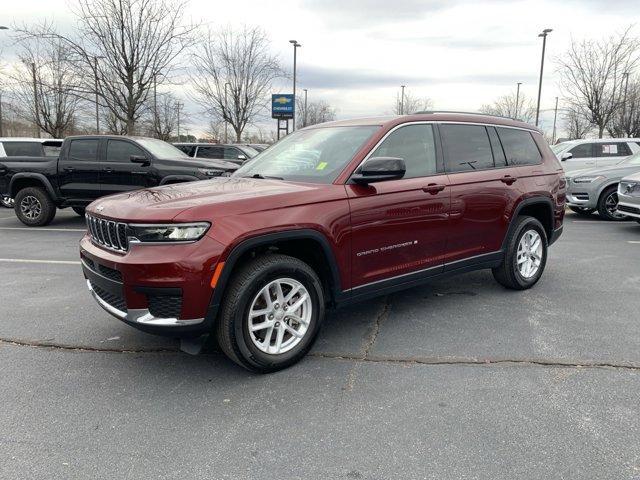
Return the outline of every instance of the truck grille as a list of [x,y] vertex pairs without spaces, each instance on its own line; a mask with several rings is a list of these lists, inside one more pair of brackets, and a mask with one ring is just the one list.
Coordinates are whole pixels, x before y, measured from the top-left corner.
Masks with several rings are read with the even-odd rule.
[[93,241],[99,245],[111,250],[119,252],[127,252],[129,247],[127,235],[127,224],[104,219],[87,214],[86,219],[88,230]]

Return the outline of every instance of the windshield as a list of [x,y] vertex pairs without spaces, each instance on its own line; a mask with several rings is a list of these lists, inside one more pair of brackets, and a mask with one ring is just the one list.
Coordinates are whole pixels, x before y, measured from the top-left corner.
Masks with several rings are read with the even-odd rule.
[[624,165],[633,166],[637,165],[640,166],[640,152],[626,158],[617,164],[620,165]]
[[239,147],[245,154],[248,158],[252,158],[257,155],[259,151],[249,146],[243,146]]
[[367,126],[343,127],[337,126],[302,130],[292,133],[259,155],[236,171],[233,176],[254,177],[274,177],[286,180],[327,184],[333,182],[354,155],[380,126]]
[[136,139],[137,142],[151,153],[155,157],[162,160],[171,159],[190,159],[185,153],[174,146],[161,140],[146,138],[141,139]]
[[573,144],[567,142],[564,142],[557,144],[550,147],[553,153],[557,154],[572,146]]

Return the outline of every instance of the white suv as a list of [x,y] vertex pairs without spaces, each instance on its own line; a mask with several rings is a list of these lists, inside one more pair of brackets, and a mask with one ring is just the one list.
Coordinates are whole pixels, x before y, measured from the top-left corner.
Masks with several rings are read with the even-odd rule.
[[551,147],[553,151],[561,162],[564,170],[569,171],[592,168],[612,166],[618,163],[625,158],[635,153],[640,152],[640,139],[636,138],[624,138],[610,139],[583,139],[564,142],[555,145]]

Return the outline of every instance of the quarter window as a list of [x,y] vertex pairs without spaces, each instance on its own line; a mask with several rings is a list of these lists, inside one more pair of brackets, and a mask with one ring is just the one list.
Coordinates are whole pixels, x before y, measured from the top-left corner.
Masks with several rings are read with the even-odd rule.
[[80,161],[87,161],[91,162],[97,160],[98,139],[79,139],[77,140],[72,140],[69,149],[69,155],[70,159]]
[[494,168],[494,162],[489,138],[485,126],[450,124],[444,124],[440,126],[440,132],[443,145],[443,149],[445,161],[445,170],[451,173],[486,169]]
[[432,175],[437,172],[434,135],[432,126],[427,124],[417,124],[413,125],[409,125],[399,128],[389,135],[382,143],[369,157],[394,157],[403,159],[406,166],[406,172],[404,178],[414,178]]
[[523,130],[508,128],[496,128],[506,155],[508,164],[513,166],[528,165],[536,165],[542,163],[542,157],[538,148],[530,132]]

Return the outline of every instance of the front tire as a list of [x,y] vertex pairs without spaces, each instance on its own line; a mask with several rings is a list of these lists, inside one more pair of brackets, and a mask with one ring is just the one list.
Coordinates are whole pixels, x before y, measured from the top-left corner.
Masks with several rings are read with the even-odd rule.
[[571,210],[578,215],[587,217],[591,215],[596,209],[592,208],[569,206],[570,211]]
[[16,215],[21,222],[28,226],[43,226],[47,225],[52,221],[56,214],[56,207],[52,200],[44,189],[39,187],[28,187],[18,191],[15,197],[14,208]]
[[224,353],[233,361],[251,371],[262,373],[269,373],[289,367],[306,355],[316,338],[325,315],[325,302],[322,284],[314,270],[307,264],[296,258],[280,254],[265,254],[249,261],[232,277],[224,295],[216,330],[217,340]]
[[598,203],[598,212],[601,217],[609,221],[623,221],[628,219],[628,217],[617,212],[618,198],[617,191],[618,187],[616,185],[606,188],[600,196]]
[[546,265],[548,242],[546,233],[541,223],[535,218],[528,216],[522,216],[517,219],[514,227],[508,235],[506,243],[506,250],[503,262],[499,267],[492,269],[493,275],[497,282],[509,289],[520,290],[531,288],[541,277]]

